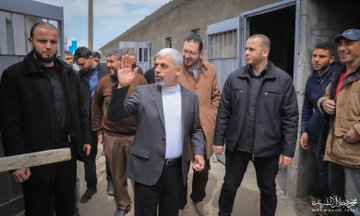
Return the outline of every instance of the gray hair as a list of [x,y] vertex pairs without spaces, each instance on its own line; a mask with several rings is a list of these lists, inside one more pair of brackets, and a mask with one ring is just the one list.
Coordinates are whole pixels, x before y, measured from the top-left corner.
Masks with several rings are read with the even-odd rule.
[[117,50],[114,50],[108,53],[107,56],[107,57],[114,56],[115,56],[117,60],[121,60],[122,56],[126,53],[124,51],[120,49],[115,49]]
[[173,63],[176,66],[183,66],[183,59],[182,55],[178,50],[171,48],[163,48],[165,49],[161,49],[155,56],[155,58],[159,57],[168,56],[168,55],[172,57]]

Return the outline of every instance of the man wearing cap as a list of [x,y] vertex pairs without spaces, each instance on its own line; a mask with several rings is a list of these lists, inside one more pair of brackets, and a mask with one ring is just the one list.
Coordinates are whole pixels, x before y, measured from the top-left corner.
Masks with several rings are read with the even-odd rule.
[[358,216],[360,215],[360,210],[358,202],[360,199],[360,66],[360,29],[348,29],[339,35],[335,36],[334,40],[337,45],[337,49],[340,60],[344,65],[335,73],[334,82],[327,87],[326,94],[318,100],[318,105],[322,112],[325,112],[329,130],[326,141],[326,147],[324,160],[330,161],[330,189],[338,195],[343,196],[343,191],[347,201],[355,203],[355,206],[348,205],[349,210]]

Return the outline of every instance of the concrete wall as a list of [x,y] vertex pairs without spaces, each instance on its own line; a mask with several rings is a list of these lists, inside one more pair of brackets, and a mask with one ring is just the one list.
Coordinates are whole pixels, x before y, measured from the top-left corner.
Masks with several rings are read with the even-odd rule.
[[[183,45],[183,41],[186,36],[190,34],[191,30],[200,28],[200,35],[204,41],[205,45],[207,42],[206,33],[207,25],[228,19],[240,15],[240,13],[271,3],[278,2],[278,0],[261,0],[257,1],[239,0],[228,0],[224,1],[212,0],[193,0],[174,9],[168,13],[158,18],[149,24],[128,34],[121,35],[119,40],[124,41],[151,41],[152,49],[151,47],[152,56],[156,54],[156,52],[165,47],[165,38],[170,37],[172,38],[172,47],[181,50]],[[118,47],[118,41],[117,39],[100,51],[106,52]],[[206,47],[204,47],[206,53]]]

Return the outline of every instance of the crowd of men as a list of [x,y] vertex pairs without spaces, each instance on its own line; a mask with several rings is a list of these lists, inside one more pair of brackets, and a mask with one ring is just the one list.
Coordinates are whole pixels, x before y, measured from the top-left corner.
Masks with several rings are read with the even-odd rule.
[[[360,215],[359,204],[347,208],[325,209],[320,203],[334,196],[344,200],[360,199],[360,29],[349,29],[331,39],[336,45],[340,63],[336,63],[331,43],[318,43],[313,50],[311,60],[313,71],[306,84],[301,120],[300,136],[298,132],[299,116],[297,97],[291,76],[269,60],[271,41],[265,34],[255,34],[247,38],[245,48],[245,66],[234,71],[228,76],[220,94],[215,66],[203,59],[203,43],[199,35],[191,35],[185,38],[181,52],[171,48],[160,49],[154,57],[154,67],[144,73],[136,62],[136,55],[115,50],[107,54],[106,63],[101,63],[101,54],[80,46],[74,53],[66,52],[63,61],[56,57],[59,34],[57,28],[46,22],[39,22],[32,25],[29,40],[32,50],[22,61],[7,68],[2,75],[0,86],[0,126],[5,154],[14,155],[65,147],[71,148],[72,158],[68,161],[34,167],[25,167],[11,172],[14,180],[23,186],[25,216],[72,216],[75,212],[76,159],[84,162],[85,178],[87,189],[81,197],[82,204],[88,202],[97,191],[96,156],[99,142],[103,145],[106,163],[107,194],[114,197],[116,208],[113,216],[124,216],[132,209],[127,180],[131,179],[134,190],[134,210],[136,216],[167,216],[186,215],[190,200],[198,215],[209,215],[209,209],[205,201],[212,155],[226,153],[225,174],[218,202],[218,216],[231,216],[236,195],[250,161],[255,167],[257,182],[260,192],[260,215],[265,216],[275,215],[277,203],[276,185],[275,181],[279,168],[287,166],[292,162],[298,137],[303,150],[310,150],[314,157],[316,174],[308,189],[311,204],[316,215]],[[192,189],[188,199],[188,173],[190,168],[194,170],[191,185]]]

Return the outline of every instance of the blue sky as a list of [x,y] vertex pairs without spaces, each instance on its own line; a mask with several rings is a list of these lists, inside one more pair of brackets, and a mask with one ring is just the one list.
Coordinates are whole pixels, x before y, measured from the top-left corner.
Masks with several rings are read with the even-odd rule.
[[[170,0],[93,0],[94,14],[94,50],[96,50],[105,44],[118,36],[129,28],[137,23],[148,15],[155,11]],[[78,40],[78,46],[87,46],[87,42],[88,38],[87,33],[87,20],[88,0],[36,0],[36,1],[63,7],[64,9],[64,17],[65,35],[68,41],[74,40]]]

